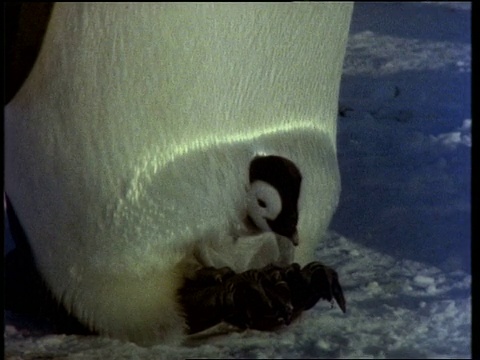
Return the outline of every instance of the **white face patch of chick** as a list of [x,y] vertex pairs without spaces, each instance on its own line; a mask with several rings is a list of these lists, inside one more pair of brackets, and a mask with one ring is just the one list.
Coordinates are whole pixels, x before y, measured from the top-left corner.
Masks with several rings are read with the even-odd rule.
[[247,213],[257,227],[264,231],[273,231],[268,224],[266,220],[275,220],[282,210],[282,201],[279,192],[271,185],[261,180],[257,180],[252,183],[247,195]]

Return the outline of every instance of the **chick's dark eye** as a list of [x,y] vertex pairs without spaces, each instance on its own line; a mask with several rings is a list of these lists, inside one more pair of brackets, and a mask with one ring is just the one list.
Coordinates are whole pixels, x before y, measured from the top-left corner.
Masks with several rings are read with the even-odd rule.
[[263,200],[259,199],[258,198],[257,202],[260,207],[265,208],[266,208],[266,204]]

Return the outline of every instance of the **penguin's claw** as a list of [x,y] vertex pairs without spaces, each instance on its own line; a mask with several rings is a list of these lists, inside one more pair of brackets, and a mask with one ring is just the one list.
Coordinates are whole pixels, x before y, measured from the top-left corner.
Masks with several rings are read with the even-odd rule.
[[194,279],[186,279],[184,285],[179,291],[180,301],[183,307],[190,333],[196,333],[223,321],[241,328],[250,328],[260,330],[273,330],[284,325],[288,325],[302,312],[311,308],[321,299],[331,301],[335,300],[344,313],[346,309],[346,302],[336,273],[333,269],[318,262],[313,262],[302,268],[295,263],[285,267],[270,265],[258,270],[250,270],[237,274],[228,268],[217,269],[211,268],[205,268],[198,270]]
[[300,281],[300,285],[297,285],[298,288],[297,292],[301,293],[302,295],[300,300],[304,300],[303,309],[307,310],[315,305],[319,299],[323,299],[329,301],[335,300],[343,312],[346,313],[346,301],[342,289],[338,280],[338,275],[335,270],[318,262],[312,262],[307,265],[301,270],[303,281]]

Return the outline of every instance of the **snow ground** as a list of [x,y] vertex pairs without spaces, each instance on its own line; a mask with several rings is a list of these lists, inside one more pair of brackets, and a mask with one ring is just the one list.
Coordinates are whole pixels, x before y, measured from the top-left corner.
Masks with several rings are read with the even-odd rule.
[[356,3],[341,89],[340,105],[345,117],[340,117],[338,127],[338,146],[340,170],[342,175],[342,194],[341,203],[332,224],[333,229],[366,245],[396,257],[415,259],[448,270],[460,268],[470,273],[470,227],[471,133],[470,10],[459,10],[460,3],[454,3],[450,6],[419,3]]
[[470,64],[471,60],[471,9],[469,3],[426,3],[356,3],[342,82],[338,131],[338,148],[343,190],[340,205],[329,232],[318,248],[318,259],[337,270],[347,299],[347,314],[325,302],[320,303],[294,324],[277,332],[237,331],[227,326],[219,326],[192,338],[182,347],[160,345],[144,349],[131,343],[91,336],[53,335],[31,321],[7,313],[4,338],[6,359],[150,359],[219,358],[471,358],[470,196],[471,162]]

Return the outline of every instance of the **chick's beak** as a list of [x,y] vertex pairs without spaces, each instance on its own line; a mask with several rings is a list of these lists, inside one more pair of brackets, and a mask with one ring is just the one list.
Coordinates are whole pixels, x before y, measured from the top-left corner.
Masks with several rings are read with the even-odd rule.
[[299,238],[297,230],[296,229],[294,233],[290,238],[290,239],[294,246],[298,246],[299,244]]

